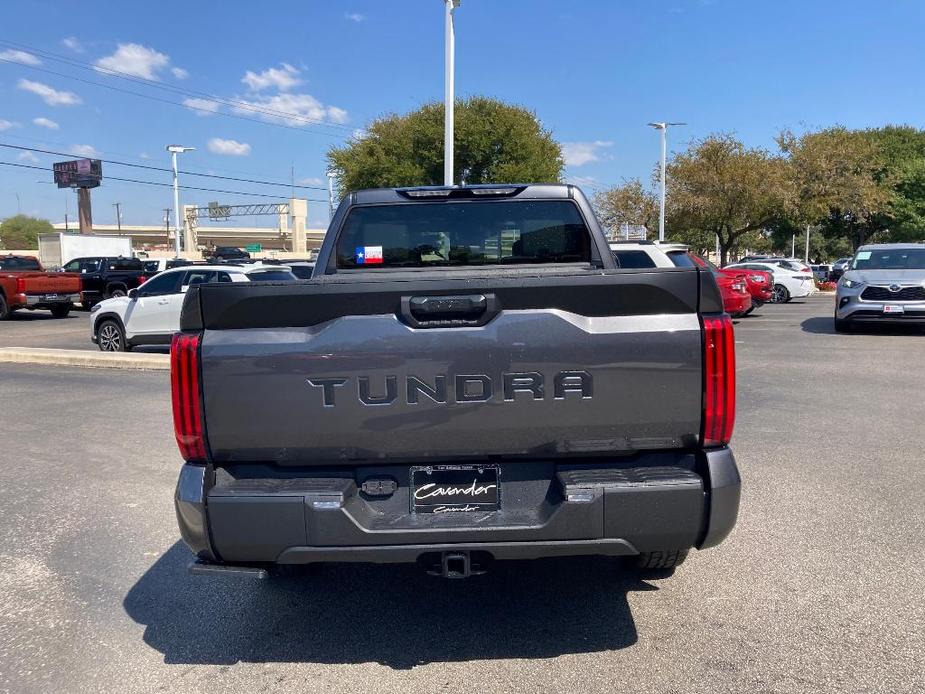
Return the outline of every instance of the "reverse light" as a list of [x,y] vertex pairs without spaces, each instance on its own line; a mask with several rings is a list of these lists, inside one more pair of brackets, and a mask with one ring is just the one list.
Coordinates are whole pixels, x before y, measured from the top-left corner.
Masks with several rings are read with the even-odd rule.
[[206,457],[199,380],[199,357],[200,335],[176,333],[172,337],[170,354],[171,366],[171,387],[175,436],[182,457],[187,461],[196,460],[203,461]]
[[734,336],[732,321],[728,315],[724,314],[719,316],[704,316],[702,320],[704,340],[704,385],[703,428],[701,434],[702,445],[706,447],[722,446],[728,444],[732,434],[735,416],[735,369]]

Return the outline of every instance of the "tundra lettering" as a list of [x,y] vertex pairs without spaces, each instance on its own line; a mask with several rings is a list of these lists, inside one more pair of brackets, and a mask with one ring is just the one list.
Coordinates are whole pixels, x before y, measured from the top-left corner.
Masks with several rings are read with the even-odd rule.
[[[357,377],[357,396],[360,403],[367,406],[394,405],[398,399],[398,375],[386,375],[382,380],[365,376]],[[482,374],[456,375],[451,381],[454,385],[451,400],[456,403],[472,403],[489,401],[495,397],[494,381],[490,376]],[[541,372],[515,372],[500,374],[503,385],[503,401],[510,402],[515,400],[517,393],[526,393],[533,396],[521,398],[525,400],[545,400],[545,378]],[[437,374],[431,382],[416,376],[405,376],[405,403],[411,405],[419,404],[421,394],[436,403],[443,404],[448,403],[447,374]],[[553,379],[554,400],[564,400],[569,392],[577,393],[581,399],[593,398],[593,378],[589,372],[582,370],[564,370],[556,373]],[[304,379],[308,385],[322,390],[322,404],[326,407],[335,407],[335,388],[346,385],[350,377]]]

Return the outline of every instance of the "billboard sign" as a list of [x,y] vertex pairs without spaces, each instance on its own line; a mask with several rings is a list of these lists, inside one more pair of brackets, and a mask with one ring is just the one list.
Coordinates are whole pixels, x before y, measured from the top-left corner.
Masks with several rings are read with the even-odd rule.
[[102,170],[101,161],[97,159],[83,159],[53,163],[54,181],[59,188],[91,188],[100,186],[102,178]]

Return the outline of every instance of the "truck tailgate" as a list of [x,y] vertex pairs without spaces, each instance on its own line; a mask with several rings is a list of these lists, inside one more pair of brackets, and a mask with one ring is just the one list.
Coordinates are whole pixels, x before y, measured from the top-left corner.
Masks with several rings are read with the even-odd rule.
[[80,292],[81,288],[80,276],[72,273],[42,272],[23,272],[15,274],[16,278],[24,280],[24,294],[31,294],[70,294]]
[[[205,427],[213,461],[269,461],[305,464],[331,464],[370,460],[443,460],[467,457],[611,453],[696,446],[702,414],[702,339],[699,315],[701,273],[693,268],[647,272],[588,271],[574,274],[394,280],[337,280],[277,285],[207,285],[187,295],[182,322],[185,330],[203,330],[201,361]],[[458,320],[419,324],[408,312],[409,303],[424,297],[484,297],[493,315],[481,325]]]

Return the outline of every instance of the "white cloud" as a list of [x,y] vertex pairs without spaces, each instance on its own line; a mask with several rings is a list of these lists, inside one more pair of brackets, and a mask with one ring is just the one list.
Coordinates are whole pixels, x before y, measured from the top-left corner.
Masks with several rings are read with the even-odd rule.
[[300,76],[300,70],[287,63],[281,63],[281,68],[269,68],[258,74],[252,71],[247,71],[241,82],[247,85],[254,93],[270,87],[274,87],[281,91],[286,91],[302,83]]
[[581,166],[588,163],[600,160],[602,154],[601,150],[611,147],[614,142],[598,140],[591,142],[566,142],[562,143],[562,150],[564,162],[568,166]]
[[12,49],[0,52],[0,60],[18,63],[31,66],[38,66],[42,64],[42,61],[34,55],[20,50]]
[[217,102],[209,99],[193,98],[188,98],[183,100],[183,105],[192,110],[199,116],[209,116],[215,113],[219,110],[221,105]]
[[22,151],[17,156],[17,160],[22,161],[27,161],[31,163],[38,163],[39,159],[32,152],[26,151]]
[[76,144],[71,146],[68,150],[69,153],[75,156],[90,158],[95,158],[99,156],[99,153],[93,146],[85,144]]
[[143,152],[139,154],[139,158],[142,159],[150,159],[150,155],[147,152]]
[[361,128],[357,128],[352,131],[352,135],[353,139],[358,140],[364,139],[368,136],[368,132]]
[[358,23],[362,22],[366,19],[365,15],[359,13],[353,12],[345,13],[345,19]]
[[49,106],[74,105],[82,103],[81,97],[71,92],[57,90],[45,84],[24,79],[20,79],[17,84],[19,89],[33,93],[41,97]]
[[44,117],[38,117],[32,120],[35,125],[53,130],[59,129],[59,124],[54,121]]
[[117,50],[111,55],[97,60],[95,64],[98,71],[103,72],[116,72],[151,80],[159,80],[159,71],[169,66],[170,62],[169,56],[142,45],[133,43],[118,44]]
[[61,44],[67,48],[77,53],[84,53],[84,48],[76,37],[70,36],[62,39]]
[[8,120],[0,119],[0,131],[4,131],[12,128],[17,127],[17,124]]
[[188,71],[182,68],[178,67],[172,67],[171,72],[176,79],[181,80],[188,79],[189,75]]
[[250,154],[251,150],[251,146],[246,143],[241,143],[235,140],[229,139],[213,138],[208,141],[208,149],[213,153],[222,155],[237,156],[246,156]]
[[336,123],[343,123],[347,121],[347,112],[343,109],[333,106],[325,106],[314,97],[308,94],[294,94],[285,92],[270,96],[258,96],[252,100],[242,99],[236,99],[252,107],[282,113],[260,113],[254,114],[253,110],[236,106],[235,111],[242,114],[255,115],[266,121],[296,126],[312,125],[306,119],[314,121],[328,121]]
[[307,177],[305,178],[297,179],[296,182],[298,185],[302,185],[319,186],[325,185],[325,181],[323,179],[316,177]]

